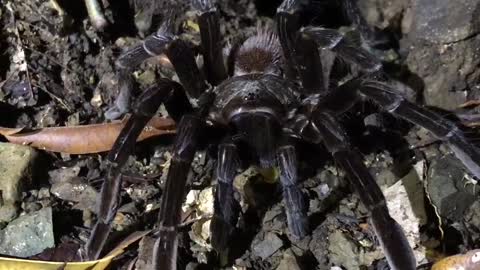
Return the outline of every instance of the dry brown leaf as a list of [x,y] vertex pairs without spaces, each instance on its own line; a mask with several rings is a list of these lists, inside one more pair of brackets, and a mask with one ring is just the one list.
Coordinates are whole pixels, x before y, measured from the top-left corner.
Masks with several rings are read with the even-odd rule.
[[[58,152],[73,154],[83,154],[103,152],[110,150],[120,131],[126,122],[126,120],[116,122],[81,126],[63,127],[54,127],[31,130],[26,130],[22,128],[4,128],[0,127],[0,135],[3,135],[8,141],[13,143],[27,145],[44,150]],[[138,141],[144,140],[148,138],[165,134],[170,134],[175,133],[175,124],[172,119],[166,118],[154,117],[144,129],[137,140]]]

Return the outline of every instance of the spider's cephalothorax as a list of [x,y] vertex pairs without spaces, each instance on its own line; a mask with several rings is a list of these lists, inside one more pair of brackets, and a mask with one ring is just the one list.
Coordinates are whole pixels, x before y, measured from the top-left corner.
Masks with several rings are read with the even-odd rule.
[[[308,218],[302,192],[298,186],[295,140],[303,140],[313,144],[323,143],[346,175],[351,185],[368,211],[370,220],[391,268],[405,270],[415,269],[416,262],[401,227],[390,217],[383,194],[363,162],[361,154],[350,143],[347,135],[337,119],[358,101],[367,98],[389,112],[426,129],[449,145],[456,155],[476,177],[480,176],[480,150],[468,142],[463,134],[453,123],[418,105],[408,102],[384,79],[380,80],[381,63],[356,41],[335,30],[309,26],[301,28],[299,21],[303,0],[285,0],[277,10],[276,21],[276,32],[263,30],[245,40],[236,50],[230,50],[228,57],[234,64],[227,68],[220,32],[218,13],[211,0],[193,0],[194,7],[199,11],[198,22],[200,27],[201,47],[204,65],[200,71],[190,47],[173,32],[173,18],[168,19],[156,33],[146,38],[144,42],[124,53],[117,61],[121,97],[128,97],[131,90],[131,69],[149,57],[165,53],[178,75],[179,83],[164,78],[142,94],[134,106],[133,113],[108,156],[109,166],[107,178],[102,187],[97,221],[85,250],[89,260],[98,258],[110,230],[113,218],[119,205],[120,173],[140,132],[163,102],[171,117],[179,122],[161,205],[153,257],[153,269],[176,269],[177,233],[189,169],[201,137],[211,144],[219,143],[216,173],[217,186],[215,194],[214,213],[211,222],[212,244],[217,251],[226,251],[238,219],[239,206],[234,197],[233,181],[240,165],[238,142],[246,143],[261,167],[278,166],[280,173],[289,230],[292,235],[300,238],[309,233]],[[360,70],[360,74],[345,82],[337,85],[328,80],[336,57]],[[372,35],[353,0],[342,0],[342,6],[363,37],[368,40]],[[212,126],[221,126],[229,132],[219,141],[213,136],[200,136]],[[117,104],[110,113],[122,113],[125,109]],[[194,107],[189,100],[196,100]]]
[[259,157],[260,166],[265,167],[274,166],[276,145],[281,133],[281,126],[284,122],[288,111],[298,105],[298,95],[294,85],[288,80],[281,76],[281,47],[275,35],[266,31],[260,31],[257,35],[250,37],[243,43],[234,57],[234,76],[226,80],[215,88],[215,99],[211,110],[210,117],[214,122],[232,126],[234,130],[233,133],[238,133]]

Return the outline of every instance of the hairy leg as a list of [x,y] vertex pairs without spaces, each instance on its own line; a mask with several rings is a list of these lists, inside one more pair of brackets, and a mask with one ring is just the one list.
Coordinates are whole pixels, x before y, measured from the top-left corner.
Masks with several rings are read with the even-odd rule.
[[98,204],[98,209],[97,222],[93,228],[89,240],[85,246],[87,259],[92,260],[98,259],[109,234],[111,228],[111,224],[119,206],[119,198],[121,182],[121,171],[132,151],[137,138],[145,126],[155,113],[162,102],[166,101],[167,107],[175,108],[174,114],[178,114],[177,100],[184,104],[186,99],[182,98],[182,93],[172,93],[175,92],[183,92],[181,86],[174,82],[166,79],[162,79],[155,85],[144,92],[139,98],[134,107],[134,113],[128,120],[125,126],[120,133],[107,157],[108,165],[106,177],[102,187]]
[[300,14],[302,7],[302,1],[298,0],[284,0],[277,10],[276,21],[277,31],[287,63],[287,74],[290,78],[295,79],[297,75],[299,76],[303,87],[307,93],[318,92],[327,88],[322,77],[317,75],[322,73],[322,67],[317,46],[313,40],[305,35],[298,34],[298,31],[301,26],[300,18]]
[[341,127],[336,119],[330,113],[321,113],[313,116],[313,123],[323,139],[323,143],[332,154],[338,165],[346,172],[347,178],[362,202],[369,212],[371,222],[375,232],[386,255],[389,264],[392,269],[401,270],[412,270],[416,269],[416,263],[415,258],[402,229],[398,223],[391,218],[383,195],[377,183],[364,164],[361,155],[350,143],[345,132]]
[[205,71],[208,82],[213,85],[217,85],[228,77],[222,51],[221,37],[218,12],[211,0],[195,0],[193,2],[194,8],[201,12],[198,18],[198,22],[200,30],[201,43],[205,65]]
[[178,231],[176,227],[180,224],[181,206],[186,192],[187,178],[194,155],[198,146],[199,137],[204,125],[204,119],[191,115],[186,115],[181,120],[177,130],[177,134],[172,151],[172,157],[162,198],[158,220],[159,230],[158,237],[155,242],[153,252],[153,269],[176,270],[178,238],[177,240]]
[[387,83],[372,80],[363,82],[359,90],[361,95],[365,98],[371,99],[383,108],[389,112],[426,129],[431,132],[434,136],[448,144],[456,156],[469,170],[475,177],[480,178],[480,149],[467,140],[463,133],[452,121],[448,120],[437,114],[419,105],[409,102]]
[[215,195],[214,208],[214,214],[212,218],[210,228],[212,235],[211,239],[212,245],[219,253],[224,253],[228,254],[229,243],[237,222],[240,209],[239,203],[235,200],[233,182],[240,164],[239,161],[237,146],[232,142],[228,143],[223,143],[219,146],[216,172],[217,184]]
[[107,119],[117,119],[125,113],[129,111],[133,84],[133,79],[130,72],[147,59],[162,54],[166,54],[173,66],[183,86],[190,97],[198,98],[207,88],[203,77],[195,62],[194,54],[186,43],[178,38],[174,33],[175,17],[172,11],[171,14],[155,33],[149,36],[142,42],[123,53],[116,61],[116,65],[118,81],[119,95],[115,101],[114,106],[107,111],[105,115]]
[[308,234],[309,230],[309,225],[307,213],[307,205],[305,201],[304,196],[298,185],[299,184],[297,158],[295,149],[293,145],[290,144],[284,145],[278,148],[277,153],[277,161],[280,172],[280,179],[283,189],[283,195],[285,203],[288,225],[290,232],[296,237],[301,238]]

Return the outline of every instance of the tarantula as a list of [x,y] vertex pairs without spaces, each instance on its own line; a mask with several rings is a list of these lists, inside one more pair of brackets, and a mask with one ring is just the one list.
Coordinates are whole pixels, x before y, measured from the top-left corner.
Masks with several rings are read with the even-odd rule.
[[[455,124],[420,106],[409,102],[396,91],[380,73],[382,65],[369,51],[336,30],[310,26],[301,27],[299,14],[303,6],[302,0],[283,0],[276,13],[276,34],[264,29],[245,40],[236,50],[231,51],[226,62],[222,51],[218,12],[211,0],[193,0],[193,5],[199,12],[198,20],[204,64],[202,73],[197,65],[193,53],[185,42],[174,35],[174,18],[168,18],[156,33],[146,38],[144,42],[124,53],[117,61],[120,77],[121,94],[127,93],[131,87],[131,70],[147,58],[166,53],[178,76],[180,83],[167,79],[161,79],[138,98],[131,116],[108,156],[109,166],[107,178],[102,187],[98,218],[86,247],[87,259],[97,259],[106,240],[119,204],[120,173],[140,132],[162,102],[173,119],[179,122],[158,220],[158,237],[155,244],[153,258],[154,269],[176,269],[177,227],[180,222],[181,206],[186,190],[187,175],[202,134],[212,127],[221,126],[228,130],[219,144],[216,174],[217,185],[214,204],[214,215],[211,220],[212,244],[217,251],[225,249],[236,225],[239,213],[238,203],[234,198],[233,181],[240,163],[239,142],[248,145],[248,149],[255,154],[260,168],[278,166],[285,204],[288,226],[292,235],[300,238],[309,233],[309,224],[303,194],[297,185],[299,181],[295,145],[295,141],[302,140],[315,144],[323,143],[346,175],[349,182],[368,210],[371,223],[392,269],[415,269],[416,262],[402,230],[389,214],[383,194],[363,162],[361,154],[350,143],[347,135],[337,119],[359,100],[369,99],[390,113],[423,127],[448,144],[456,155],[475,176],[480,177],[480,150],[469,143]],[[360,74],[343,83],[329,82],[329,76],[335,56],[360,69]],[[342,6],[365,39],[370,33],[353,0],[342,0]],[[219,143],[210,138],[208,143]]]

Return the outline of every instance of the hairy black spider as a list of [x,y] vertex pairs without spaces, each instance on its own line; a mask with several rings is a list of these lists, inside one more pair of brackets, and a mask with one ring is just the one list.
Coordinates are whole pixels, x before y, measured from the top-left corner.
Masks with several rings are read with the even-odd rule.
[[[238,142],[246,143],[255,154],[261,167],[279,166],[289,229],[295,237],[302,237],[310,232],[303,195],[298,186],[295,140],[304,140],[314,144],[323,143],[346,174],[352,186],[369,212],[371,222],[392,269],[416,269],[415,259],[401,228],[390,216],[382,192],[364,164],[361,155],[349,142],[347,135],[337,120],[341,114],[347,111],[359,100],[369,99],[391,113],[425,128],[438,138],[449,144],[455,154],[476,177],[480,176],[480,151],[466,140],[463,134],[455,124],[424,108],[406,101],[380,74],[381,63],[370,53],[346,35],[334,30],[309,26],[301,28],[299,14],[303,4],[301,0],[284,0],[278,9],[276,17],[276,34],[264,29],[245,40],[237,49],[229,52],[228,58],[234,62],[231,68],[226,66],[222,49],[218,14],[211,0],[193,0],[193,5],[201,13],[198,17],[204,63],[203,72],[197,67],[193,54],[185,42],[175,36],[173,30],[173,17],[168,19],[156,33],[146,38],[144,42],[126,52],[117,61],[121,82],[122,94],[129,93],[131,86],[130,70],[149,57],[165,53],[175,69],[181,84],[163,78],[138,98],[133,113],[108,156],[109,166],[107,179],[103,184],[97,222],[86,247],[87,259],[97,259],[106,240],[119,204],[120,172],[128,157],[139,133],[163,102],[172,117],[179,122],[158,221],[159,230],[153,256],[153,269],[176,269],[177,227],[180,222],[181,204],[184,198],[187,175],[202,134],[213,126],[223,126],[228,132],[219,144],[216,174],[218,184],[216,189],[214,207],[215,212],[211,222],[213,247],[220,251],[226,249],[239,215],[238,203],[234,198],[233,180],[239,166]],[[343,83],[329,81],[337,57],[361,70],[358,75]],[[366,40],[371,35],[359,13],[354,0],[343,0],[342,5]],[[198,100],[194,106],[190,103],[188,97]]]

